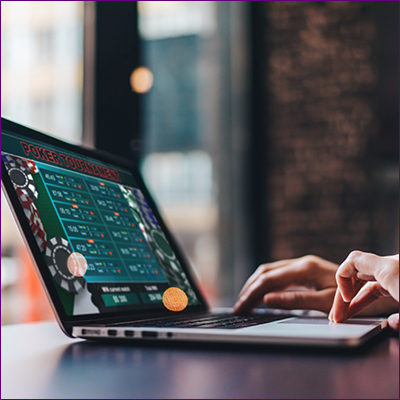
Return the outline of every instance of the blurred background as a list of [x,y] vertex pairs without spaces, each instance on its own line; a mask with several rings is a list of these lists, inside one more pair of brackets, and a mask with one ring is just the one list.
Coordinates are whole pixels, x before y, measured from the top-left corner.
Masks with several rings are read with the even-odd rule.
[[[168,224],[196,270],[208,297],[214,306],[231,304],[248,275],[262,262],[314,253],[339,264],[354,248],[382,254],[398,254],[398,131],[398,2],[274,2],[215,2],[187,1],[103,2],[1,1],[1,115],[68,141],[107,150],[121,156],[137,160]],[[1,324],[8,324],[53,318],[3,194],[1,200]]]

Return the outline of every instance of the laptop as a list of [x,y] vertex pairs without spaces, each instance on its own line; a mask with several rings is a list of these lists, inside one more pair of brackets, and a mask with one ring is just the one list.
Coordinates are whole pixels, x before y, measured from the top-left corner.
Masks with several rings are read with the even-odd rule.
[[303,311],[292,312],[270,309],[259,309],[249,315],[234,316],[231,309],[211,309],[189,264],[163,220],[152,197],[147,189],[137,163],[99,151],[66,143],[24,126],[1,118],[1,176],[2,188],[21,232],[61,329],[71,338],[135,341],[147,340],[296,345],[343,347],[356,347],[386,328],[386,321],[379,319],[353,319],[341,324],[331,324],[326,317],[314,317]]

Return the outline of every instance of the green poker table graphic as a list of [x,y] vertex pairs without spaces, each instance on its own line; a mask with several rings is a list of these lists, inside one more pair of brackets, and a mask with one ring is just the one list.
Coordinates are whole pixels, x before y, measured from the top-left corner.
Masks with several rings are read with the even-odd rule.
[[143,225],[145,237],[153,251],[170,285],[179,288],[185,292],[189,300],[189,305],[193,305],[200,304],[195,293],[192,288],[183,270],[154,215],[142,193],[139,189],[124,187],[123,191],[124,195],[127,199],[130,206],[133,210],[135,215]]

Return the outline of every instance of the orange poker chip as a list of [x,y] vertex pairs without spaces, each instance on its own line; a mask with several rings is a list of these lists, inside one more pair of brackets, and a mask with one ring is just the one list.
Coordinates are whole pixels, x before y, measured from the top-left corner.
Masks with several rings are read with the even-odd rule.
[[177,312],[185,309],[188,304],[188,298],[184,291],[176,287],[170,287],[164,292],[163,296],[162,301],[164,305],[168,310]]

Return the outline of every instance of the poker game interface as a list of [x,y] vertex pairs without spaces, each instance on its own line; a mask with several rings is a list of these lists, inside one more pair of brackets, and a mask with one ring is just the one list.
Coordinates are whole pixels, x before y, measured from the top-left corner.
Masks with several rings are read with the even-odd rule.
[[187,298],[184,307],[200,303],[141,190],[130,171],[41,142],[20,137],[14,133],[2,131],[2,159],[43,257],[53,279],[56,288],[67,315],[78,315],[117,311],[129,309],[151,309],[169,307],[162,298],[168,289],[176,288]]

